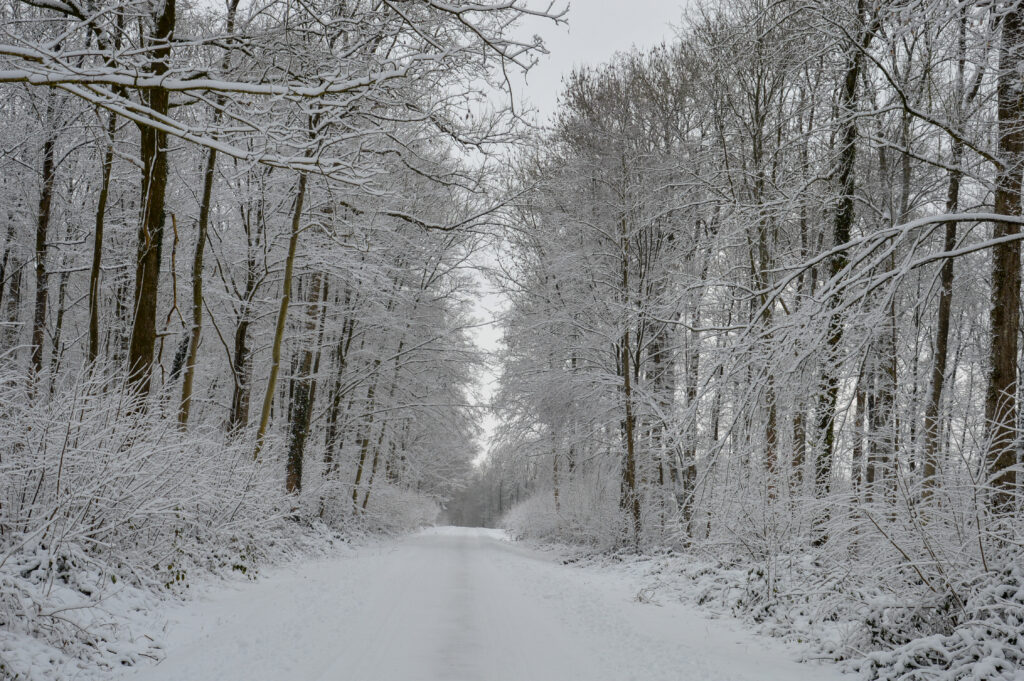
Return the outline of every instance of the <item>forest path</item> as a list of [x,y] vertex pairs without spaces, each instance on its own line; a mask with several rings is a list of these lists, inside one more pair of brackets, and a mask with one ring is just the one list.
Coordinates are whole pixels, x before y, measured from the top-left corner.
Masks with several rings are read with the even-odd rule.
[[504,539],[500,531],[437,527],[400,540],[361,548],[350,554],[272,573],[256,583],[232,586],[186,605],[174,616],[168,634],[167,658],[160,664],[125,677],[139,681],[651,681],[668,680],[833,681],[842,677],[834,668],[797,663],[783,644],[744,632],[737,623],[708,620],[701,612],[679,603],[647,604],[636,602],[637,585],[627,576],[598,568],[566,567],[539,553]]

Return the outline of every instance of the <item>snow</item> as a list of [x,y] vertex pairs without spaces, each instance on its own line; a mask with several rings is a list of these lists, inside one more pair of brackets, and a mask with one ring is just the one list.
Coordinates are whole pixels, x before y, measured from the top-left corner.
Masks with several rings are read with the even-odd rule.
[[339,556],[268,572],[260,582],[223,587],[170,612],[164,662],[121,676],[136,681],[203,679],[259,681],[301,680],[418,681],[629,680],[830,681],[842,678],[836,668],[798,663],[786,645],[742,630],[736,622],[712,621],[691,605],[644,599],[632,576],[594,566],[566,566],[549,555],[510,541],[502,531],[456,528],[433,528],[399,540],[376,542]]

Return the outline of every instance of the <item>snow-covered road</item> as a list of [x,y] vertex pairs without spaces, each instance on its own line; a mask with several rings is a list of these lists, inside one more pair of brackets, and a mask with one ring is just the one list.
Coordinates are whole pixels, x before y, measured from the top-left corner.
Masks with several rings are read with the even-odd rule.
[[498,531],[438,527],[395,542],[357,549],[348,555],[272,573],[257,583],[224,588],[186,606],[173,615],[165,661],[126,677],[138,681],[648,681],[668,680],[833,681],[841,677],[833,668],[795,663],[791,652],[777,642],[753,636],[734,623],[709,620],[700,612],[678,603],[648,604],[636,602],[637,585],[624,575],[597,568],[567,567],[523,546],[503,540]]

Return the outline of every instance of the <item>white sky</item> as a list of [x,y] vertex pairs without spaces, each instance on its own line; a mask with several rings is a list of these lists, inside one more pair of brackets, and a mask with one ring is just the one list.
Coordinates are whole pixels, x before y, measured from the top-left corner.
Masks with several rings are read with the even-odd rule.
[[[641,48],[652,47],[674,36],[673,26],[679,24],[685,0],[575,0],[569,4],[568,25],[554,26],[552,22],[535,19],[523,24],[521,35],[539,34],[544,40],[550,55],[540,57],[540,61],[528,74],[526,84],[517,100],[517,104],[525,97],[538,111],[540,122],[544,122],[555,110],[563,76],[567,75],[574,67],[587,64],[596,65],[606,62],[616,51],[627,51],[634,46]],[[530,3],[533,8],[543,7],[544,0],[537,0]],[[564,6],[564,1],[556,0],[556,7]]]
[[[518,78],[515,85],[517,109],[523,110],[525,102],[536,110],[537,122],[546,123],[555,111],[563,77],[568,75],[575,66],[598,65],[607,61],[618,51],[627,51],[633,47],[648,48],[670,39],[674,34],[672,26],[679,24],[684,0],[576,0],[569,6],[568,25],[555,26],[551,21],[532,20],[521,26],[520,35],[540,34],[550,54],[539,57],[540,61],[529,73],[525,82]],[[477,344],[487,351],[494,352],[500,347],[501,329],[495,324],[477,328],[474,333]],[[475,314],[482,320],[491,320],[501,306],[501,300],[491,292],[484,291]],[[488,402],[493,394],[497,377],[494,362],[483,377],[484,387],[483,400]],[[482,460],[497,424],[492,415],[483,418],[484,433],[482,439],[485,451],[478,460]],[[543,6],[544,0],[534,0],[529,4],[535,8]],[[564,6],[564,2],[556,2],[556,6]]]

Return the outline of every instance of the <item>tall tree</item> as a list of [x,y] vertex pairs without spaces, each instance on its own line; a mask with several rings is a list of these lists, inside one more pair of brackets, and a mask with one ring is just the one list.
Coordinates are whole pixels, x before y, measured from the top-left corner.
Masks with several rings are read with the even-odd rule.
[[[1020,241],[1013,238],[993,247],[991,291],[989,370],[985,407],[989,442],[989,466],[995,508],[1002,511],[1011,510],[1016,483],[1018,408],[1016,394],[1020,324],[1021,280]],[[998,167],[995,185],[995,212],[1003,216],[1021,217],[1021,184],[1024,167],[1024,89],[1020,85],[1020,75],[1024,60],[1024,8],[1015,3],[1002,14],[997,83],[998,118]],[[993,240],[1020,235],[1020,223],[1013,221],[994,221]]]
[[48,236],[53,206],[55,174],[55,150],[57,133],[55,115],[55,93],[51,90],[47,93],[45,114],[46,132],[42,152],[41,185],[39,196],[35,238],[35,300],[32,331],[30,364],[32,373],[36,376],[42,372],[47,319],[47,307],[49,292],[49,286],[47,268],[48,244]]

